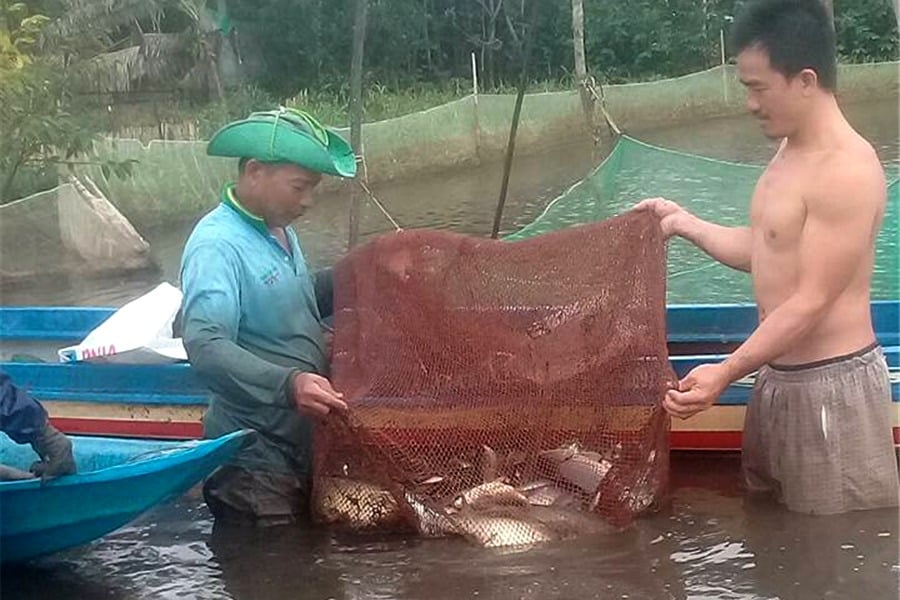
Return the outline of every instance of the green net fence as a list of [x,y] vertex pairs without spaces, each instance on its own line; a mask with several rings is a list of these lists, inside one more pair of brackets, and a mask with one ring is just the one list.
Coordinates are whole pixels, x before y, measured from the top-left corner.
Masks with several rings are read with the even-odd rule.
[[38,279],[56,280],[100,273],[108,274],[147,270],[155,267],[148,244],[132,226],[96,188],[88,188],[82,181],[74,181],[40,193],[0,206],[0,285],[5,286]]
[[[677,201],[699,215],[724,224],[745,223],[751,191],[762,167],[723,162],[654,147],[625,136],[599,168],[558,198],[536,221],[508,238],[517,239],[621,213],[643,197],[663,195]],[[505,149],[515,99],[514,95],[481,95],[468,97],[418,113],[363,125],[364,152],[370,183],[394,179],[410,181],[426,171],[448,172],[498,159]],[[78,172],[96,181],[108,200],[140,231],[191,221],[216,204],[222,184],[236,176],[236,160],[206,156],[204,141],[153,141],[146,145],[131,139],[105,139],[96,145],[95,157],[101,160],[137,159],[130,179],[106,179],[97,167],[79,168]],[[601,89],[608,110],[622,130],[633,131],[690,121],[698,128],[715,127],[708,117],[743,113],[744,96],[731,65],[668,80],[611,86]],[[58,215],[59,188],[0,207],[3,280],[62,272],[82,273],[85,268],[73,268],[72,242],[97,237],[96,227],[81,227],[68,214]],[[575,140],[585,137],[584,121],[577,91],[527,94],[516,139],[516,159],[528,153],[564,161]],[[749,279],[713,263],[695,249],[677,239],[670,244],[669,302],[751,300]],[[898,62],[839,66],[839,96],[849,102],[896,99],[898,90]],[[874,293],[877,298],[898,298],[898,202],[897,163],[886,164],[891,184],[888,212],[878,245]],[[472,220],[471,210],[490,215],[495,199],[454,198],[458,205],[472,205],[458,219]],[[305,237],[314,246],[318,236],[343,236],[335,222],[346,222],[343,212]],[[414,214],[435,209],[421,204],[402,207],[400,223],[432,226]],[[332,261],[341,250],[321,245],[312,254],[327,254]],[[77,260],[78,267],[100,268],[101,262]],[[738,144],[723,133],[720,144]],[[703,144],[686,145],[705,155]],[[337,182],[327,179],[325,189],[334,188]],[[883,127],[896,128],[896,120]],[[893,161],[896,150],[887,151]],[[109,268],[128,268],[113,263]]]
[[[624,135],[608,157],[589,175],[551,202],[540,216],[528,225],[504,239],[519,240],[572,226],[605,219],[627,210],[638,201],[647,197],[662,196],[675,201],[702,218],[726,225],[742,225],[748,222],[749,203],[755,183],[764,169],[760,166],[727,162],[656,147]],[[669,248],[669,282],[668,299],[670,303],[751,301],[750,277],[714,262],[692,245],[679,239],[673,239]],[[888,205],[882,229],[877,240],[873,295],[877,299],[890,299],[900,297],[900,209],[900,184],[897,164],[885,165],[888,172]]]
[[[370,183],[413,178],[424,173],[453,169],[500,159],[506,148],[516,95],[479,94],[411,114],[363,125],[363,147]],[[131,180],[105,179],[98,168],[81,170],[99,183],[110,199],[138,228],[192,217],[216,203],[222,182],[235,177],[236,161],[206,156],[206,141],[155,140],[146,145],[137,140],[109,138],[96,145],[96,158],[103,160],[137,159]],[[605,86],[596,90],[604,97],[607,110],[621,129],[627,132],[744,112],[745,95],[731,65],[680,77],[650,82]],[[570,146],[574,140],[588,139],[577,90],[526,94],[516,137],[516,154],[544,153]],[[898,62],[863,65],[839,65],[840,98],[854,102],[897,97],[898,87]],[[326,179],[325,189],[333,188],[337,182]],[[338,130],[349,139],[349,130]],[[599,111],[595,122],[603,123]]]

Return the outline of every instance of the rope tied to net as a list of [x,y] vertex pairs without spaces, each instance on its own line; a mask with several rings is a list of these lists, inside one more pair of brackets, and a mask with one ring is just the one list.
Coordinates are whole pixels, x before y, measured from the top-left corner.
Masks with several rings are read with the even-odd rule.
[[668,278],[670,279],[685,275],[692,274],[698,272],[704,271],[715,267],[719,263],[713,262],[708,263],[694,268],[676,272],[669,275]]
[[[592,96],[596,104],[599,108],[605,119],[609,128],[618,136],[623,134],[606,109],[606,101],[602,86],[596,80],[593,75],[588,75],[585,79],[580,82],[580,85],[587,89],[588,93]],[[599,86],[600,92],[596,92]]]
[[397,232],[403,231],[403,229],[390,213],[378,199],[368,186],[366,180],[367,168],[364,155],[361,154],[356,156],[356,161],[363,166],[362,173],[364,174],[363,178],[354,178],[357,185],[361,188],[368,198],[381,212],[393,226]]

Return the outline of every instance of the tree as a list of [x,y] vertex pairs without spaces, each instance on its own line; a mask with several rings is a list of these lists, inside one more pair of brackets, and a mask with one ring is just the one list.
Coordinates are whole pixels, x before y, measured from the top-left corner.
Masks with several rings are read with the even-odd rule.
[[[479,56],[484,91],[502,90],[519,78],[515,33],[509,27],[505,18],[521,11],[522,0],[369,0],[366,76],[370,80],[398,90],[427,81],[442,84],[469,77],[471,52]],[[745,0],[583,0],[585,53],[593,65],[592,75],[613,82],[676,76],[711,67],[719,62],[719,35],[726,15],[733,15]],[[228,6],[244,41],[257,47],[265,63],[257,83],[280,97],[291,97],[301,91],[314,89],[348,99],[352,31],[355,0],[229,0]],[[866,60],[895,60],[897,48],[887,27],[896,32],[895,17],[884,23],[878,19],[883,9],[890,10],[888,0],[833,0],[838,38],[844,49],[842,56],[853,55]],[[571,0],[543,1],[535,31],[535,51],[529,70],[529,79],[574,82],[572,12]],[[849,10],[854,16],[851,28],[843,15]],[[878,53],[859,49],[858,42]]]
[[218,66],[222,34],[228,21],[225,2],[220,0],[215,10],[209,9],[206,0],[63,0],[64,12],[47,26],[41,37],[41,47],[45,54],[61,58],[64,66],[77,72],[83,88],[97,92],[128,92],[150,82],[160,85],[200,91],[207,97],[223,98],[224,92]]
[[46,15],[38,14],[28,15],[27,6],[22,2],[11,3],[7,0],[0,0],[0,79],[6,73],[17,71],[31,62],[29,52],[36,42],[40,31],[49,19]]
[[821,0],[825,8],[833,29],[834,26],[834,11],[833,0]]
[[835,0],[835,27],[837,35],[837,49],[841,61],[862,62],[897,60],[899,36],[895,18],[891,18],[893,10],[888,0]]
[[[22,3],[11,4],[4,2],[1,7],[2,27],[0,31],[0,41],[3,45],[3,60],[0,64],[0,141],[0,203],[12,200],[12,192],[17,176],[27,169],[45,172],[59,165],[77,163],[76,156],[88,152],[92,147],[96,130],[84,119],[75,115],[72,110],[71,80],[67,71],[59,68],[61,57],[54,55],[47,56],[37,53],[37,40],[42,28],[52,22],[46,16],[38,14],[28,15],[27,7]],[[124,176],[129,172],[132,161],[106,161],[101,166],[105,171]]]
[[11,3],[4,1],[0,5],[0,139],[4,140],[0,148],[0,201],[7,201],[16,176],[22,168],[37,163],[48,162],[47,149],[63,147],[74,152],[84,147],[87,137],[73,118],[62,110],[56,100],[61,96],[60,79],[57,73],[35,64],[32,52],[41,29],[49,19],[45,15],[35,14],[30,15],[24,3]]
[[575,73],[578,81],[580,97],[583,111],[588,129],[591,133],[596,145],[600,139],[594,123],[594,102],[589,90],[584,44],[584,13],[583,0],[572,0],[572,19]]

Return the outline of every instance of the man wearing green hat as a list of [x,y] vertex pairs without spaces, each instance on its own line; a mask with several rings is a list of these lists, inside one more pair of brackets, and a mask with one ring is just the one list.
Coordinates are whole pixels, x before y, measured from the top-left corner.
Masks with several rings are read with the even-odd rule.
[[347,407],[327,379],[328,361],[322,323],[332,312],[331,271],[309,272],[292,223],[313,204],[313,192],[323,174],[351,177],[356,173],[355,157],[347,142],[305,113],[283,108],[254,114],[221,128],[208,143],[208,155],[240,158],[238,183],[224,185],[219,205],[199,221],[186,243],[181,263],[181,283],[183,290],[182,335],[191,365],[213,393],[203,421],[205,437],[215,437],[240,429],[256,429],[255,441],[207,479],[203,487],[204,498],[217,520],[268,525],[294,522],[307,511],[312,419]]

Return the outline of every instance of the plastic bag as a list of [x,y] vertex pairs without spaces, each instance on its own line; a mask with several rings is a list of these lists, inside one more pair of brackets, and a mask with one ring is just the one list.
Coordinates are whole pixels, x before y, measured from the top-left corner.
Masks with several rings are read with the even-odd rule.
[[79,344],[58,349],[59,362],[77,362],[82,361],[133,364],[157,364],[188,360],[181,338],[173,338],[173,323],[182,304],[182,294],[179,289],[167,283],[162,283],[153,290],[123,306],[94,330]]

